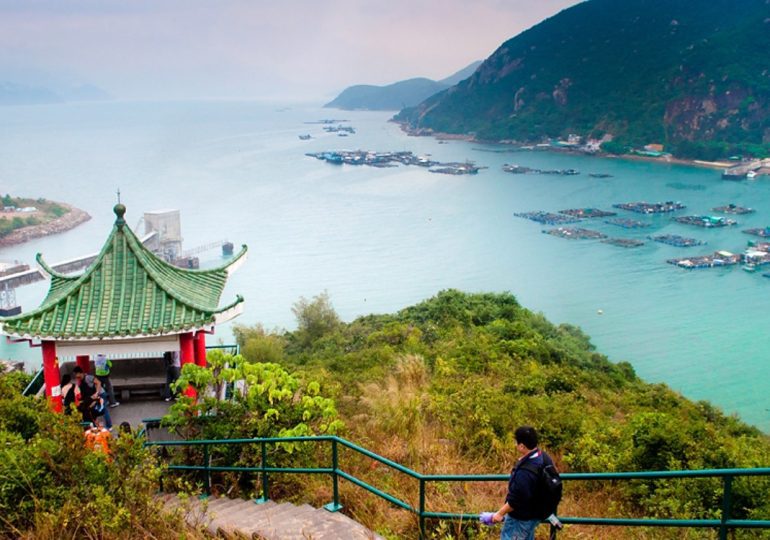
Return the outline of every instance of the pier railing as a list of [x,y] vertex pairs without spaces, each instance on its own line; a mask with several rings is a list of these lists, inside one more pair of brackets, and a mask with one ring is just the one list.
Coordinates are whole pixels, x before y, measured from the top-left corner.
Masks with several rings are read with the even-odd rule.
[[[332,485],[332,501],[324,507],[331,512],[342,508],[339,497],[339,479],[345,480],[403,509],[415,514],[419,521],[419,537],[426,538],[426,523],[427,519],[478,521],[478,513],[434,512],[427,509],[427,488],[433,482],[507,482],[509,476],[500,474],[480,475],[443,475],[421,474],[342,438],[334,436],[309,437],[265,438],[217,440],[172,440],[146,442],[149,447],[177,447],[198,448],[202,449],[202,460],[198,463],[166,464],[167,471],[200,473],[204,490],[209,494],[212,483],[212,473],[233,472],[258,474],[261,481],[261,496],[254,502],[263,503],[269,500],[270,475],[277,473],[302,474],[321,474],[330,476]],[[671,519],[558,516],[564,524],[630,527],[715,528],[721,540],[727,540],[728,531],[736,529],[770,529],[770,520],[733,519],[732,514],[733,480],[742,477],[770,477],[770,468],[720,469],[602,473],[565,473],[560,476],[569,488],[569,483],[585,481],[607,481],[645,479],[720,478],[722,483],[720,519]],[[347,449],[418,481],[418,491],[414,499],[419,502],[414,505],[376,487],[345,470],[341,462],[340,448]],[[321,467],[272,467],[268,461],[268,444],[307,443],[330,445],[330,461]],[[252,446],[259,451],[260,461],[258,466],[212,465],[215,447]]]

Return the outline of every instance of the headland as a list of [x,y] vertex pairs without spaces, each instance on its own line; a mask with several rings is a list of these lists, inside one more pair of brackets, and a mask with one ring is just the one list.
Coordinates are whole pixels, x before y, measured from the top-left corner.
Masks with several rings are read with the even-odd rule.
[[36,200],[17,198],[5,197],[3,207],[0,211],[0,225],[4,226],[0,232],[0,247],[6,247],[23,243],[32,239],[44,237],[68,231],[92,218],[88,213],[65,203],[50,201],[41,198]]

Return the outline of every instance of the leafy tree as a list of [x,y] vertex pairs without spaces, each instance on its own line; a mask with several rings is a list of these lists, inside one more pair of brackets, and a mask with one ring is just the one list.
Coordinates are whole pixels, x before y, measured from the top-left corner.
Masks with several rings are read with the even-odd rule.
[[296,334],[297,340],[302,347],[306,347],[315,341],[339,328],[341,322],[329,299],[328,293],[324,291],[310,300],[302,297],[293,305],[292,310],[297,320],[298,328]]
[[171,407],[170,414],[163,418],[164,425],[188,438],[218,439],[223,438],[285,437],[319,434],[335,434],[341,427],[334,401],[322,395],[320,383],[313,381],[303,383],[279,365],[271,363],[248,362],[240,355],[231,355],[215,349],[207,354],[208,366],[204,368],[193,364],[185,364],[175,387],[181,392],[189,386],[196,390],[197,399],[182,397]]

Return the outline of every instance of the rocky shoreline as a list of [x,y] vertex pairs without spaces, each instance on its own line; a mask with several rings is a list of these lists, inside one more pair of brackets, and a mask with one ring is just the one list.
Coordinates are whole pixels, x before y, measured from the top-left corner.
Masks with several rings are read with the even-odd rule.
[[[657,157],[626,154],[612,154],[600,151],[588,153],[569,148],[548,147],[538,150],[545,151],[586,155],[603,158],[663,163],[678,164],[696,167],[715,169],[719,170],[728,168],[735,164],[722,161],[713,162],[701,160],[679,158],[668,155]],[[459,140],[485,144],[506,145],[515,148],[525,144],[509,140],[484,140],[468,134],[456,134],[439,132],[423,128],[413,128],[404,122],[390,120],[399,126],[403,132],[410,136],[423,137],[432,137],[440,141]]]
[[68,212],[60,217],[48,222],[21,228],[14,231],[0,239],[0,247],[6,247],[23,243],[32,239],[44,237],[68,231],[85,222],[91,219],[91,216],[86,212],[67,204],[58,202],[57,204],[68,209]]

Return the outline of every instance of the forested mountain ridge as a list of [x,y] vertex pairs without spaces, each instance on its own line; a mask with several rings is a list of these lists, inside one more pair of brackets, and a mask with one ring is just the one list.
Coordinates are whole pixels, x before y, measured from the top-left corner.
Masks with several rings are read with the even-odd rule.
[[384,86],[366,85],[356,85],[347,88],[332,101],[326,104],[325,107],[353,110],[359,109],[370,110],[399,110],[405,107],[414,106],[433,95],[454,85],[471,75],[482,62],[477,61],[450,76],[439,81],[426,78],[413,78]]
[[470,78],[414,107],[403,111],[395,118],[413,128],[475,135],[478,139],[494,140],[539,141],[572,133],[597,138],[609,133],[618,141],[632,145],[663,143],[669,151],[682,155],[739,150],[762,154],[770,145],[770,65],[766,51],[770,49],[770,3],[766,0],[627,0],[590,0],[567,9],[502,44]]

